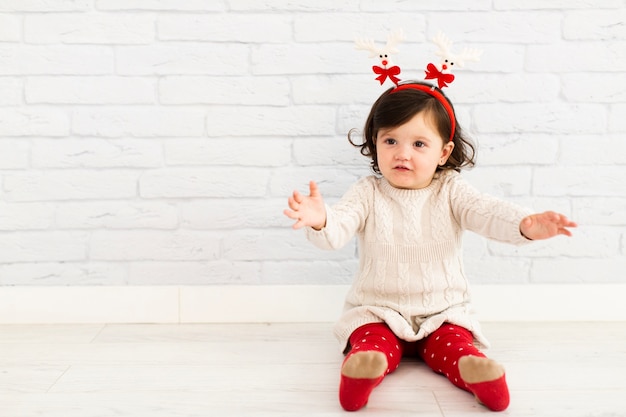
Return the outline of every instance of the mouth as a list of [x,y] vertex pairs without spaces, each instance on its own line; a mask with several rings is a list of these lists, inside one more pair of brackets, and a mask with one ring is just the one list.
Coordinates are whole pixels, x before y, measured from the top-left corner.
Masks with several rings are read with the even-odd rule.
[[393,168],[394,170],[404,172],[409,171],[411,170],[407,167],[402,165],[398,165]]

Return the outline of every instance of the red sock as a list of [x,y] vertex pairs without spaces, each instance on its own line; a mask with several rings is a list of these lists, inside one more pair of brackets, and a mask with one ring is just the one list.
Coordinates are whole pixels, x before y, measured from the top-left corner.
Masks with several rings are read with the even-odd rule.
[[[359,352],[381,352],[386,356],[387,368],[382,370],[382,374],[372,378],[358,378],[346,376],[342,371],[339,393],[340,403],[345,410],[350,411],[355,411],[365,406],[373,389],[380,384],[386,375],[392,372],[398,367],[402,354],[402,348],[397,338],[389,328],[384,323],[375,323],[362,326],[353,332],[350,338],[350,343],[351,349],[344,361],[344,366],[351,356]],[[378,359],[381,356],[375,355]]]
[[431,369],[446,376],[454,385],[473,394],[479,402],[494,411],[501,411],[507,408],[509,403],[509,393],[504,374],[497,379],[469,384],[461,378],[458,363],[459,359],[464,356],[487,357],[473,345],[473,336],[469,331],[462,327],[446,323],[425,339],[419,342],[420,348],[419,354]]

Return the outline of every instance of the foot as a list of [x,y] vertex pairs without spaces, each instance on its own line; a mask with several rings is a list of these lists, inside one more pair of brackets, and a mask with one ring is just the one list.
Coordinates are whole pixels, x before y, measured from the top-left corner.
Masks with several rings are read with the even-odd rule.
[[387,369],[388,365],[387,359],[384,353],[376,351],[364,351],[351,354],[345,361],[341,370],[342,375],[352,378],[365,379],[377,378],[384,375]]
[[458,366],[461,377],[466,384],[468,389],[474,394],[478,402],[484,405],[494,411],[501,411],[507,408],[509,404],[509,393],[505,378],[505,371],[502,365],[488,358],[472,356],[464,356],[459,359]]
[[365,351],[350,355],[345,361],[342,367],[341,374],[341,381],[339,391],[339,397],[342,407],[347,411],[357,411],[366,405],[370,395],[373,390],[383,379],[386,373],[388,366],[386,356],[382,352],[372,351]]

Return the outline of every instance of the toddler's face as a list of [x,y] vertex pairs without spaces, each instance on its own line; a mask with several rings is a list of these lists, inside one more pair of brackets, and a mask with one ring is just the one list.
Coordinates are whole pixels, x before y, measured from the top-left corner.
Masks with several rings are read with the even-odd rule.
[[444,141],[437,131],[430,117],[421,111],[404,124],[393,128],[379,130],[376,140],[378,166],[382,174],[393,187],[404,189],[419,189],[427,187],[431,183],[438,165],[445,163],[454,147],[453,142],[446,141],[444,146]]

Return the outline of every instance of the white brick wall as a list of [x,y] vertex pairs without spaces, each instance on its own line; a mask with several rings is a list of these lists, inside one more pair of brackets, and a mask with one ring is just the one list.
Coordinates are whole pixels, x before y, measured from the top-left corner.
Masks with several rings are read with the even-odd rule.
[[283,0],[0,0],[0,285],[347,284],[357,264],[355,242],[337,252],[325,252],[312,247],[281,213],[289,193],[315,179],[331,204],[355,181],[368,173],[368,161],[346,142],[347,130],[361,127],[372,101],[384,90],[375,82],[367,54],[352,47],[354,36],[384,40],[388,31],[402,27],[407,37],[396,60],[406,78],[421,78],[424,65],[435,58],[430,38],[441,28],[459,45],[483,48],[483,60],[459,71],[448,93],[456,103],[459,119],[479,144],[479,166],[466,175],[479,189],[539,210],[554,208],[569,215],[581,224],[573,239],[560,238],[517,249],[472,235],[466,235],[466,271],[475,283],[624,283],[626,250],[626,1],[622,0],[479,0],[475,1]]

